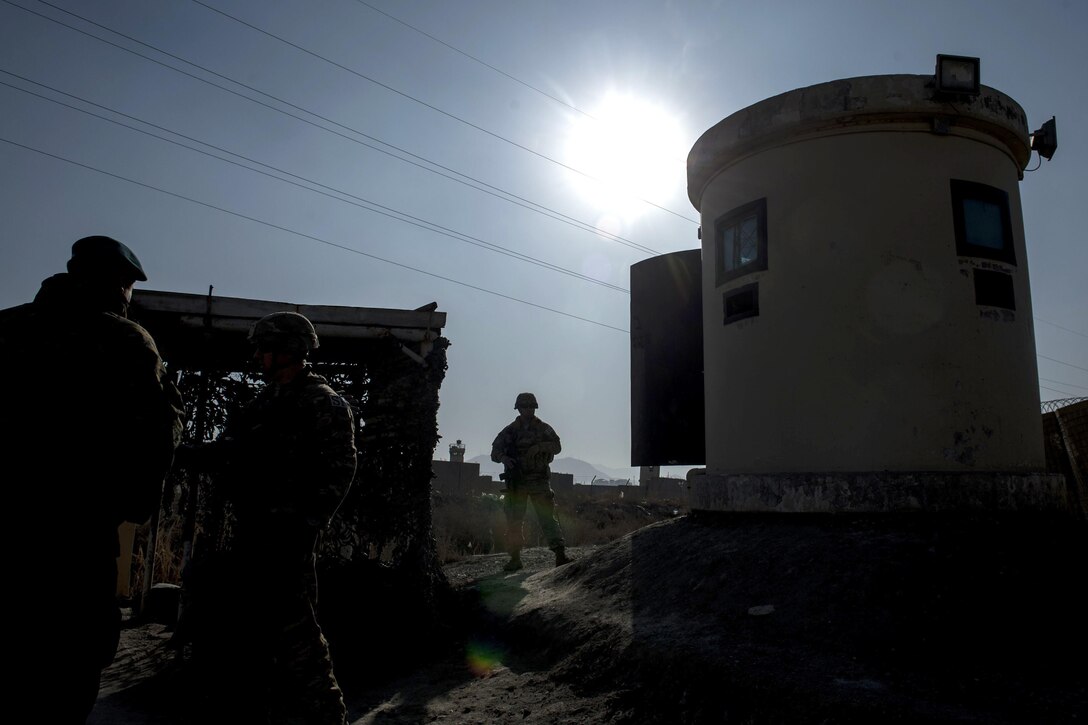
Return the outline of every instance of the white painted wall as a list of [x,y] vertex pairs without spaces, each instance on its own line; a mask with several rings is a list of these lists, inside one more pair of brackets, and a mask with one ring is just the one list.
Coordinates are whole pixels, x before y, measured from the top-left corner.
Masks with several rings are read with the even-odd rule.
[[[689,160],[689,189],[702,217],[707,459],[708,473],[855,471],[1042,471],[1043,448],[1031,306],[1018,177],[1027,153],[1022,119],[1012,119],[1015,103],[990,88],[1007,118],[992,124],[993,107],[976,109],[954,119],[952,134],[933,134],[930,114],[950,109],[930,102],[920,76],[853,78],[845,94],[840,82],[791,92],[752,107],[747,118],[763,123],[721,123],[701,138]],[[1008,191],[1017,265],[957,256],[950,185],[952,178],[982,183]],[[767,199],[769,269],[716,285],[714,221],[725,212],[762,197]],[[1016,310],[1008,313],[974,303],[973,267],[997,268],[1013,276]],[[759,284],[759,316],[723,326],[722,292],[755,282]],[[862,97],[860,107],[845,112],[839,98]]]

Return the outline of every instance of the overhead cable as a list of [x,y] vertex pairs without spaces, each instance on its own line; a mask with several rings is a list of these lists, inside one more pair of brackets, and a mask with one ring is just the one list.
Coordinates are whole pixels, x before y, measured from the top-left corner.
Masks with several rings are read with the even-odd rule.
[[[627,289],[534,257],[503,247],[376,202],[295,174],[147,121],[34,81],[6,70],[0,69],[5,74],[110,112],[244,160],[330,191],[335,194],[316,189],[237,162],[89,111],[56,100],[1,81],[2,85],[137,132],[283,182],[376,213],[497,253],[617,291],[629,294]],[[357,201],[342,198],[334,194],[346,196]]]
[[363,0],[354,0],[358,3],[396,22],[425,37],[523,86],[590,119],[597,120],[594,116],[581,109],[526,82],[432,35],[409,23],[386,12]]
[[[180,74],[352,142],[439,176],[590,233],[605,240],[615,242],[651,255],[658,255],[659,251],[604,230],[551,208],[540,204],[387,142],[259,89],[82,16],[43,0],[39,2],[96,27],[214,76],[357,135],[375,142],[430,165],[426,166],[312,121],[151,57],[15,3],[10,0],[0,0],[7,4]],[[460,178],[442,173],[435,169],[441,169]]]
[[623,333],[628,333],[628,330],[552,308],[425,270],[378,256],[361,250],[282,226],[173,192],[58,155],[1,137],[0,141],[73,165],[217,211],[325,245],[468,288],[511,301],[584,322]]
[[[501,135],[433,105],[351,68],[268,31],[199,0],[190,1],[244,26],[289,46],[402,97],[503,142],[591,180],[607,184],[605,180],[601,179]],[[643,198],[629,195],[641,202],[667,213],[695,224],[699,224],[697,220]]]

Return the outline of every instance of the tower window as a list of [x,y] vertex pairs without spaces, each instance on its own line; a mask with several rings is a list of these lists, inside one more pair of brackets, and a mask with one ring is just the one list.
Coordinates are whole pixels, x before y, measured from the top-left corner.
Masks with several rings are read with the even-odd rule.
[[716,256],[716,283],[720,285],[730,280],[752,272],[767,269],[767,228],[766,199],[763,198],[734,209],[719,218],[715,224]]
[[977,305],[998,307],[1012,310],[1016,309],[1012,275],[990,270],[974,269],[974,277],[975,299]]
[[958,256],[980,257],[1015,265],[1016,261],[1013,246],[1011,219],[1007,192],[984,184],[959,180],[951,180],[951,187],[957,251]]
[[724,319],[722,324],[727,325],[740,320],[759,315],[758,294],[758,282],[727,291],[723,295]]

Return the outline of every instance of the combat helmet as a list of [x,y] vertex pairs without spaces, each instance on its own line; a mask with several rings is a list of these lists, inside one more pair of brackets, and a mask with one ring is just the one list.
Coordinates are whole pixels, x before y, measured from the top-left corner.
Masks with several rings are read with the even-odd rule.
[[515,404],[515,409],[523,407],[539,408],[538,404],[534,394],[528,392],[525,392],[518,394]]
[[68,273],[93,276],[114,276],[124,279],[129,278],[136,281],[147,281],[147,277],[141,264],[132,250],[122,243],[108,236],[95,235],[79,239],[72,245],[72,255],[67,264]]
[[313,324],[304,316],[295,312],[276,312],[268,315],[255,322],[248,335],[248,341],[261,349],[305,354],[319,347],[319,341]]

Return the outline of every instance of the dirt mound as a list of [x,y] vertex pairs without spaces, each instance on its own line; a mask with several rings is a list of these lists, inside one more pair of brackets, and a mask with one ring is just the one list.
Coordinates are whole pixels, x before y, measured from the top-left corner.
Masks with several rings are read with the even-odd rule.
[[581,694],[619,693],[614,705],[632,722],[852,723],[913,722],[1068,723],[1088,712],[1088,674],[1084,654],[1088,639],[1088,596],[1080,589],[1087,529],[1073,521],[1028,518],[767,516],[688,517],[647,527],[568,566],[535,575],[488,596],[510,602],[509,633],[520,648],[543,656],[555,681],[574,684]]

